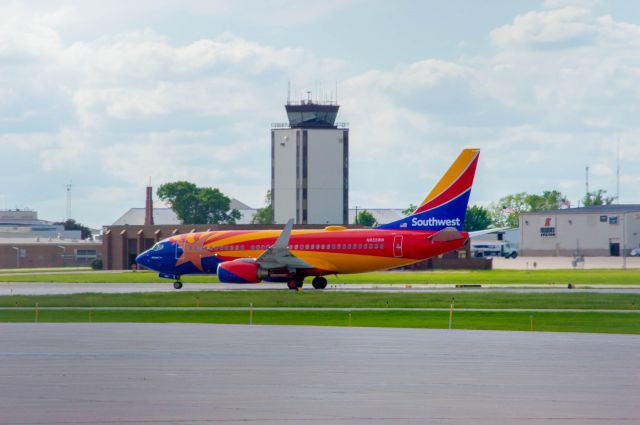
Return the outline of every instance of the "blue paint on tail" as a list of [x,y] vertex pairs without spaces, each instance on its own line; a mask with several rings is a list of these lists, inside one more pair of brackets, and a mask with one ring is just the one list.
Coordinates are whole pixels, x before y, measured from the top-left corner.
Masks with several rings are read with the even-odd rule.
[[464,223],[468,202],[471,190],[469,189],[460,195],[447,203],[426,211],[411,215],[402,219],[389,223],[378,226],[381,229],[396,229],[411,230],[438,231],[447,228],[455,228],[458,230],[462,230]]

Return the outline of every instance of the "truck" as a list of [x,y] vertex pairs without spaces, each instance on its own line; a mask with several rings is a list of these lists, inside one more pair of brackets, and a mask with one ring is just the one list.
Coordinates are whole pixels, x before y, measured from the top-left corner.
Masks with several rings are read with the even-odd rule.
[[517,247],[507,241],[479,241],[471,243],[471,255],[476,258],[489,257],[494,257],[515,258],[518,256]]

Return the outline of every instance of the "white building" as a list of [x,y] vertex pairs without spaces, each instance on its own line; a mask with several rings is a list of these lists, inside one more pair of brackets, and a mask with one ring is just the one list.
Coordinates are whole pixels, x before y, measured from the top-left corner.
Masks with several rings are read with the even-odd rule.
[[628,255],[632,249],[640,247],[640,205],[621,204],[623,205],[607,205],[524,213],[520,217],[520,229],[521,235],[520,254],[524,256],[572,256],[577,254],[587,256],[613,256]]
[[271,132],[271,159],[272,169],[271,188],[274,222],[281,224],[292,218],[299,224],[348,224],[349,219],[348,202],[348,154],[349,130],[345,124],[336,124],[335,121],[339,107],[335,102],[314,103],[310,100],[294,103],[288,102],[286,106],[289,124],[273,124]]
[[39,219],[36,211],[26,210],[0,210],[0,238],[59,238],[81,240],[81,230],[65,230],[63,224],[54,224],[53,222]]

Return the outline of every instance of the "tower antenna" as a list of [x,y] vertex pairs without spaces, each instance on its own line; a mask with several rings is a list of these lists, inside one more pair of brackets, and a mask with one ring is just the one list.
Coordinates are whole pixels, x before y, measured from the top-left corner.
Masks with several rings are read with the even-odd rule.
[[588,198],[589,194],[589,167],[588,164],[585,168],[585,181],[586,195]]
[[616,173],[616,201],[619,205],[620,203],[620,138],[618,138],[617,149],[617,154]]
[[69,184],[65,185],[66,189],[66,218],[67,220],[71,219],[71,195],[72,183],[70,180]]

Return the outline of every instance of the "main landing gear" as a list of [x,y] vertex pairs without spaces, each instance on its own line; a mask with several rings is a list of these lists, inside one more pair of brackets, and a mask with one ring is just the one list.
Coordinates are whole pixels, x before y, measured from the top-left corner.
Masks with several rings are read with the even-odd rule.
[[317,276],[312,280],[312,284],[315,289],[322,289],[326,288],[327,284],[327,279],[321,276]]
[[183,283],[181,281],[177,280],[176,280],[173,285],[174,289],[178,290],[182,288],[183,287]]
[[295,277],[288,280],[287,284],[288,288],[292,290],[296,290],[303,287],[303,278],[297,277]]

